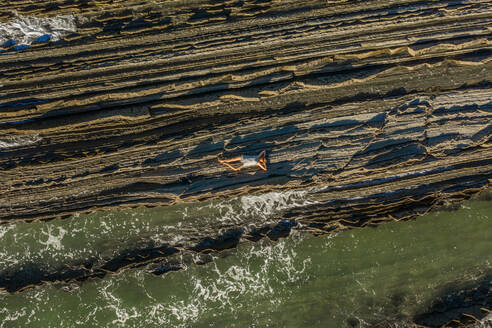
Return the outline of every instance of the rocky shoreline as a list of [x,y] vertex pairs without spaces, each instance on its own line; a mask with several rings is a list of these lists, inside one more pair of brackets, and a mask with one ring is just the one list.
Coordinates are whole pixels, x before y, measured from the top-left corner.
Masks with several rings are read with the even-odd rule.
[[[400,212],[474,194],[491,183],[492,167],[490,14],[492,8],[489,2],[415,1],[349,3],[236,1],[219,4],[205,1],[189,2],[154,1],[143,5],[101,1],[105,6],[58,1],[55,7],[33,2],[28,7],[15,2],[18,15],[48,17],[74,13],[78,30],[57,41],[40,42],[20,51],[5,44],[0,62],[0,165],[1,169],[0,214],[1,223],[68,217],[75,213],[124,207],[168,205],[275,191],[318,189],[327,206],[326,213],[334,214],[337,207],[353,208],[352,216],[372,202],[365,200],[378,199],[370,208],[376,216],[388,218],[389,208],[401,208]],[[230,172],[218,164],[217,158],[256,153],[264,148],[268,155],[268,172]],[[5,22],[12,18],[8,4],[0,9],[0,19]],[[378,209],[379,199],[392,199]]]
[[[14,294],[39,284],[81,282],[145,265],[154,275],[181,269],[171,258],[179,254],[198,254],[208,261],[207,254],[234,248],[240,242],[288,236],[292,227],[318,235],[358,227],[374,226],[383,222],[412,219],[437,207],[467,199],[489,187],[492,180],[492,66],[491,34],[492,4],[486,1],[378,1],[329,3],[318,1],[228,1],[218,4],[214,1],[113,1],[83,2],[58,0],[49,5],[38,2],[11,1],[0,8],[0,23],[13,20],[12,8],[21,16],[53,17],[72,14],[76,29],[58,40],[42,39],[20,48],[12,39],[0,46],[0,223],[7,224],[61,218],[76,220],[73,214],[112,209],[162,206],[284,191],[307,190],[318,202],[282,212],[276,224],[266,224],[246,233],[242,226],[232,227],[225,233],[212,232],[190,245],[155,244],[151,247],[127,250],[101,264],[92,259],[47,272],[34,264],[18,271],[0,270],[0,289]],[[218,158],[257,153],[266,149],[269,171],[230,172],[218,163]],[[415,319],[419,324],[432,326],[443,323],[469,304],[463,303],[459,310],[430,312]],[[436,308],[452,307],[444,300]],[[468,290],[457,294],[467,298]]]
[[[390,217],[385,219],[377,213],[360,209],[357,216],[346,214],[353,212],[338,206],[339,218],[327,219],[335,214],[329,212],[322,204],[314,205],[306,205],[285,211],[278,217],[277,223],[260,226],[255,225],[232,227],[227,228],[218,225],[207,230],[183,233],[187,238],[178,243],[152,243],[135,248],[129,248],[117,253],[112,258],[88,258],[83,261],[70,262],[58,267],[45,268],[42,263],[26,263],[17,269],[8,268],[0,271],[0,290],[12,294],[18,293],[42,285],[53,284],[67,290],[82,283],[96,279],[102,279],[111,274],[118,274],[125,270],[143,268],[146,272],[156,275],[160,275],[184,269],[187,265],[199,265],[211,262],[215,257],[228,256],[240,243],[257,242],[266,238],[275,241],[289,236],[293,230],[316,235],[334,234],[354,228],[369,227],[374,227],[385,222],[411,219],[429,212],[429,208],[439,210],[455,210],[462,202],[455,201],[445,204],[428,204],[426,197],[420,207],[410,209],[393,208],[394,212],[384,212]],[[437,312],[431,309],[429,313],[415,318],[416,322],[427,322],[427,316],[431,320],[443,320]],[[490,200],[491,190],[489,189],[473,197],[474,200]],[[287,219],[294,216],[299,219]],[[396,218],[398,214],[402,215],[407,215]],[[363,207],[371,207],[368,203]],[[485,310],[489,308],[485,303]],[[443,318],[448,318],[446,313]],[[490,298],[484,298],[488,302]],[[456,291],[446,291],[451,293]],[[452,314],[457,314],[451,310]]]

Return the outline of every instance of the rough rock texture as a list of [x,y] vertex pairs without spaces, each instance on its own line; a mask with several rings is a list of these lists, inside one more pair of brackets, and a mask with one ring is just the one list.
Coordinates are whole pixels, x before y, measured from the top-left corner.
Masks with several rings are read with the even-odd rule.
[[445,291],[437,298],[426,312],[415,316],[414,320],[417,327],[425,328],[426,327],[443,327],[447,328],[464,327],[488,327],[492,322],[491,312],[492,304],[492,286],[490,274],[477,281],[473,282],[473,285],[462,289],[456,290],[456,286]]
[[[47,219],[82,211],[122,206],[161,205],[273,191],[315,188],[323,205],[315,214],[309,207],[286,215],[313,221],[312,227],[326,229],[326,219],[339,219],[340,225],[362,224],[414,215],[447,198],[463,199],[489,185],[492,177],[492,57],[491,38],[492,4],[488,1],[221,1],[59,1],[45,2],[12,0],[0,6],[0,21],[11,20],[13,9],[20,15],[49,16],[75,14],[78,31],[57,42],[39,42],[20,52],[5,44],[0,60],[0,183],[0,221]],[[269,172],[245,171],[234,173],[219,165],[216,158],[255,153],[267,149]]]
[[62,284],[66,289],[69,284],[78,284],[92,279],[103,278],[110,274],[119,273],[125,270],[144,267],[147,272],[157,275],[161,275],[173,271],[181,270],[190,265],[209,263],[219,256],[226,256],[230,254],[229,250],[235,248],[240,242],[249,241],[257,241],[263,238],[269,238],[274,241],[289,235],[292,228],[298,224],[293,220],[283,220],[276,224],[266,225],[247,232],[243,228],[230,229],[215,237],[209,237],[215,232],[203,231],[202,235],[208,236],[200,238],[198,234],[188,233],[195,239],[172,244],[160,244],[156,243],[138,248],[127,249],[116,254],[110,258],[91,257],[86,259],[75,261],[69,261],[58,267],[48,267],[38,262],[28,262],[21,266],[14,269],[10,268],[0,268],[0,292],[18,293],[39,285],[48,284]]

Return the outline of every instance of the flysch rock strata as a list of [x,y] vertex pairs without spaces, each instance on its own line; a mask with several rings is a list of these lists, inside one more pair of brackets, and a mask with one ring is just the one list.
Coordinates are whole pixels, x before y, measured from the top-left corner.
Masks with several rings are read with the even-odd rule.
[[[309,207],[286,215],[314,222],[326,230],[326,218],[346,220],[349,226],[361,218],[368,221],[409,217],[447,199],[462,199],[487,187],[492,180],[492,50],[491,46],[492,8],[490,1],[220,1],[55,1],[49,2],[11,0],[0,6],[0,22],[7,23],[16,17],[52,17],[73,15],[77,29],[60,40],[33,43],[23,51],[6,42],[0,50],[0,218],[2,223],[66,217],[76,212],[125,207],[165,205],[288,190],[314,190],[323,205],[315,214]],[[266,149],[269,170],[232,172],[218,163],[217,158],[257,153]]]

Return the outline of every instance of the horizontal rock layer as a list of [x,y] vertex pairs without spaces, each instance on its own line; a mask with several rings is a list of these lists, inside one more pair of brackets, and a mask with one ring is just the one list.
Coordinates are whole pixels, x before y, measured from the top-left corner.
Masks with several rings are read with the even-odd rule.
[[[488,186],[492,178],[492,65],[491,32],[492,4],[487,1],[373,1],[359,2],[227,1],[219,4],[212,1],[150,1],[98,1],[57,1],[48,5],[35,1],[9,1],[0,8],[0,19],[7,23],[14,7],[20,15],[49,16],[75,14],[77,31],[56,42],[40,42],[21,52],[5,44],[0,59],[0,166],[0,221],[47,219],[95,209],[145,205],[152,206],[238,196],[243,194],[300,189],[315,189],[325,208],[314,213],[308,208],[295,212],[295,217],[326,226],[326,220],[373,220],[406,217],[447,198],[461,199]],[[219,164],[216,158],[258,153],[266,148],[269,170],[232,172]]]

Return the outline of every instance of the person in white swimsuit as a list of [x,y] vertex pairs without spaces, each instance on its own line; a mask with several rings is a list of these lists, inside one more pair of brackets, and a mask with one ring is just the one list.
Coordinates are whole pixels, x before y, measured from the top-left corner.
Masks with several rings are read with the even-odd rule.
[[[266,160],[266,151],[264,150],[257,156],[253,156],[243,155],[239,156],[226,160],[217,159],[220,163],[230,168],[235,171],[239,171],[243,168],[255,167],[256,166],[260,167],[262,170],[267,171]],[[239,166],[235,167],[230,163],[238,162]]]

